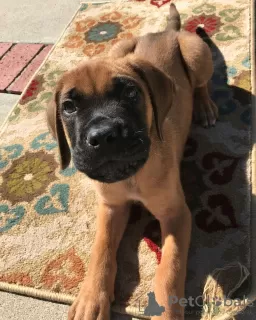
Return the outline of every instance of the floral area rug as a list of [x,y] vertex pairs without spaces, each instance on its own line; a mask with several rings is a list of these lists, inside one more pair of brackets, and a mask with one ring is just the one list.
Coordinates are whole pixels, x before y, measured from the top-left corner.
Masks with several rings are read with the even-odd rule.
[[[86,273],[95,231],[95,195],[90,181],[72,166],[63,171],[59,170],[57,145],[48,133],[45,118],[45,109],[52,99],[56,81],[63,72],[81,61],[96,55],[104,55],[113,44],[122,39],[164,29],[169,8],[168,0],[153,0],[148,1],[82,4],[78,11],[54,48],[25,91],[2,128],[0,155],[0,289],[67,303],[71,303]],[[199,25],[204,30],[199,33],[211,48],[215,66],[215,71],[212,80],[213,89],[212,96],[219,108],[220,118],[215,128],[205,129],[194,125],[187,144],[182,165],[182,178],[187,200],[193,216],[193,233],[189,257],[186,296],[196,297],[217,291],[221,294],[232,293],[232,298],[249,292],[251,261],[250,244],[251,210],[251,56],[250,1],[240,0],[187,1],[177,0],[176,5],[181,14],[184,29],[194,33]],[[116,284],[116,310],[143,317],[149,294],[153,289],[153,281],[155,270],[161,258],[159,225],[150,214],[135,207],[118,253],[118,272]],[[204,299],[205,320],[209,313],[213,319],[223,313],[222,304],[215,305]]]

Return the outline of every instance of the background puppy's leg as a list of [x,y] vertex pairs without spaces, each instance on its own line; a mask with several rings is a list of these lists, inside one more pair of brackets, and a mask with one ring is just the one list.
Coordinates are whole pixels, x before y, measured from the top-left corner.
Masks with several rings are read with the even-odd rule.
[[97,229],[95,242],[92,250],[88,273],[77,298],[71,307],[69,313],[69,320],[110,320],[110,305],[114,298],[114,285],[117,267],[116,264],[116,254],[119,244],[124,232],[129,216],[129,205],[125,204],[122,206],[110,206],[101,203],[97,215]]
[[200,123],[203,127],[214,126],[218,117],[218,108],[215,104],[211,99],[209,94],[209,90],[207,84],[201,87],[195,88],[194,95],[194,116],[195,122],[196,122]]
[[195,91],[194,110],[194,116],[196,121],[201,123],[205,127],[209,126],[214,125],[218,116],[218,108],[210,98],[208,84],[211,77],[213,73],[213,64],[211,51],[207,44],[198,36],[198,35],[183,31],[179,33],[178,38],[180,48],[192,86]]
[[187,264],[187,259],[191,230],[191,214],[184,200],[181,200],[179,204],[172,206],[167,209],[160,212],[153,212],[159,221],[162,235],[162,256],[161,261],[157,269],[155,279],[155,294],[157,303],[165,308],[165,312],[160,316],[152,317],[152,320],[184,320],[184,304],[183,306],[178,303],[184,296],[184,292]]

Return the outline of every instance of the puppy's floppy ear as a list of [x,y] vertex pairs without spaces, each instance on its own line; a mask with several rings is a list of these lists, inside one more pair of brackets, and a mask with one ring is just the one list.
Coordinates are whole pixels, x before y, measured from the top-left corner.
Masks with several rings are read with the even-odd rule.
[[163,123],[173,103],[176,90],[175,89],[175,85],[172,79],[165,73],[147,61],[137,59],[130,62],[131,69],[132,68],[145,84],[148,91],[152,106],[155,124],[158,136],[160,140],[163,140],[162,129]]
[[59,105],[61,89],[62,85],[60,81],[56,89],[54,100],[48,107],[46,112],[47,118],[47,122],[49,130],[54,138],[57,140],[59,149],[59,153],[61,162],[61,169],[65,169],[69,165],[71,158],[71,154],[69,146],[66,137],[64,129],[60,115]]

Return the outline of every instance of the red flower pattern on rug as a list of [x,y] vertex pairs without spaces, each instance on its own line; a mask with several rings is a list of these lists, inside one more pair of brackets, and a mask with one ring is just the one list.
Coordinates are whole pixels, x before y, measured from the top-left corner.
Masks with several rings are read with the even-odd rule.
[[[166,4],[171,2],[173,0],[150,0],[150,4],[156,6],[158,8],[159,8]],[[134,1],[139,2],[144,2],[147,0],[129,0],[132,2]]]
[[23,105],[27,103],[27,102],[32,100],[36,98],[37,94],[41,91],[43,79],[44,78],[39,76],[32,80],[30,84],[23,95],[22,96],[21,101],[20,99],[20,104]]
[[158,264],[160,264],[161,260],[162,253],[160,248],[151,240],[150,239],[145,237],[144,240],[147,244],[149,248],[150,248],[152,252],[155,252]]
[[83,280],[85,272],[84,266],[82,261],[76,253],[74,249],[72,248],[49,263],[46,267],[43,274],[41,281],[47,289],[55,289],[57,284],[58,287],[62,287],[67,290],[77,287],[79,283]]
[[190,32],[194,33],[198,27],[202,28],[211,36],[218,32],[221,25],[220,18],[215,15],[207,15],[203,14],[199,16],[193,16],[186,21],[184,25],[184,29]]
[[158,264],[160,263],[162,254],[161,249],[161,235],[160,226],[158,220],[153,220],[149,222],[144,231],[144,240],[147,244],[150,250],[156,254],[156,257]]
[[171,0],[151,0],[150,3],[155,6],[159,8],[166,4],[171,2]]
[[15,272],[15,273],[0,275],[0,281],[3,282],[7,282],[12,284],[16,284],[24,286],[33,286],[33,282],[29,275],[25,273],[23,273]]

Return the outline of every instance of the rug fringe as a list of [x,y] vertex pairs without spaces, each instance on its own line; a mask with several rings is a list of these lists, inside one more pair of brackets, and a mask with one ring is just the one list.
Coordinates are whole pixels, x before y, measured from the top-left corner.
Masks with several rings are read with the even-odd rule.
[[6,292],[18,294],[26,296],[40,299],[50,301],[57,302],[65,304],[72,304],[75,298],[71,295],[59,293],[57,293],[37,288],[27,287],[22,286],[17,284],[9,284],[5,282],[0,282],[0,290]]
[[[32,298],[53,302],[69,305],[71,305],[75,299],[75,297],[71,295],[61,293],[53,292],[38,288],[26,287],[20,285],[14,284],[9,284],[5,282],[0,282],[0,291],[26,296]],[[123,314],[127,314],[138,318],[145,319],[150,319],[149,317],[141,315],[138,308],[129,306],[125,307],[121,307],[117,305],[113,305],[112,310],[118,313]]]

